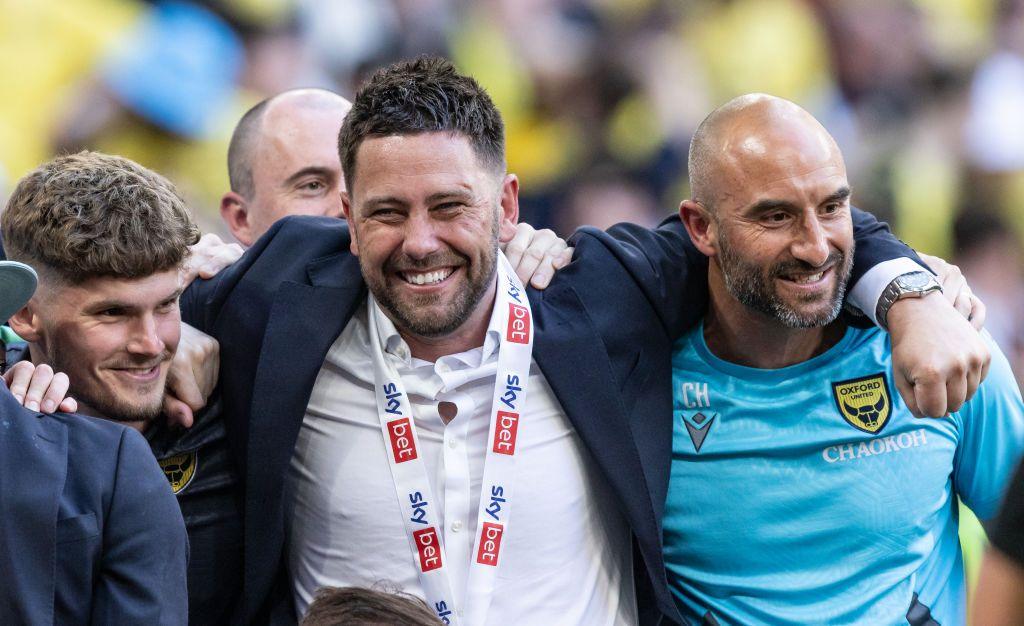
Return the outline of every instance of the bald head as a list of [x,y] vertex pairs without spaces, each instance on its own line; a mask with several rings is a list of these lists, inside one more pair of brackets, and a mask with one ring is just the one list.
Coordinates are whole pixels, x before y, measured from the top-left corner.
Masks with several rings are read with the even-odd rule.
[[314,88],[288,90],[260,102],[245,113],[236,126],[231,139],[228,152],[229,179],[232,190],[245,196],[251,195],[253,190],[252,155],[259,145],[263,124],[269,125],[271,132],[282,124],[294,123],[301,118],[326,112],[338,116],[338,126],[351,107],[351,102],[329,90]]
[[852,263],[854,245],[849,205],[850,190],[842,157],[833,137],[807,112],[792,102],[759,93],[736,98],[713,112],[702,122],[691,142],[689,166],[692,196],[680,205],[680,214],[697,248],[713,259],[708,274],[715,313],[750,320],[772,319],[783,327],[799,329],[821,327],[834,321],[842,306],[842,299]]
[[[822,125],[807,111],[790,101],[766,94],[747,94],[733,99],[712,112],[700,124],[691,140],[688,162],[691,197],[712,210],[723,196],[728,195],[737,181],[753,168],[758,170],[809,167],[830,160],[843,160],[834,140]],[[788,172],[778,171],[781,178]]]
[[341,215],[340,194],[344,187],[337,150],[337,136],[344,118],[351,106],[347,100],[332,92],[321,89],[297,89],[284,92],[257,104],[242,117],[234,131],[228,151],[228,164],[231,192],[223,197],[221,207],[222,215],[235,236],[245,245],[250,245],[278,219],[290,214]]

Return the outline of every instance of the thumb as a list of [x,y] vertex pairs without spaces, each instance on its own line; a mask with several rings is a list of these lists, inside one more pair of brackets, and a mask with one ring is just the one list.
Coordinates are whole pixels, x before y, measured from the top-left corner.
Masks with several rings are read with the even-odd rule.
[[185,403],[171,396],[165,396],[163,406],[163,410],[168,425],[173,426],[177,425],[187,429],[192,427],[194,420],[194,415],[192,409]]

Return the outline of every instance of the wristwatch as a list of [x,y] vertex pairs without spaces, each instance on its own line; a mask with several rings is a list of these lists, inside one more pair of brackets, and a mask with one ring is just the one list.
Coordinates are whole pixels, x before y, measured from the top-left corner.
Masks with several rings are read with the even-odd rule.
[[921,297],[935,291],[942,292],[942,287],[931,273],[922,270],[906,273],[896,277],[884,290],[876,306],[876,320],[881,328],[888,330],[887,314],[894,303],[904,298]]

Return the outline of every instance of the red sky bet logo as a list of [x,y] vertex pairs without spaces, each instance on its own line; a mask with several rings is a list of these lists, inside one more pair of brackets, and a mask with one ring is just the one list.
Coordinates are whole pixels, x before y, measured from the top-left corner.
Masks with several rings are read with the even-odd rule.
[[503,533],[503,526],[500,524],[485,522],[483,524],[477,557],[477,562],[484,565],[497,566]]
[[509,318],[507,332],[507,340],[511,342],[523,344],[529,343],[531,322],[529,310],[525,307],[513,303],[509,303]]
[[516,442],[519,419],[519,414],[505,411],[498,411],[497,416],[497,423],[495,428],[493,446],[493,452],[508,455],[514,455]]
[[426,572],[440,568],[442,565],[441,554],[437,534],[434,527],[430,527],[424,529],[412,532],[417,549],[420,563],[421,571]]
[[396,464],[418,458],[415,442],[412,437],[410,418],[401,418],[387,423],[388,431],[392,450]]

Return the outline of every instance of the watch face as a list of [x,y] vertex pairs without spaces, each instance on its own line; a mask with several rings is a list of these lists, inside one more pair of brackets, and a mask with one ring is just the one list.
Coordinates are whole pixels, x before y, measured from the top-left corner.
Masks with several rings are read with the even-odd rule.
[[914,272],[903,275],[899,277],[899,285],[904,289],[916,291],[922,290],[931,284],[932,278],[929,273],[922,271],[920,272]]

